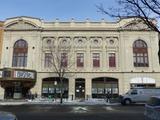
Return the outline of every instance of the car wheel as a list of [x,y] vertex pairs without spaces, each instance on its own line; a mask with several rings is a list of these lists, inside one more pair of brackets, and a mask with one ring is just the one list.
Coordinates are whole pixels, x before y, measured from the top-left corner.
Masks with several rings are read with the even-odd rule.
[[129,99],[125,99],[124,103],[126,104],[124,105],[127,105],[131,104],[131,100]]

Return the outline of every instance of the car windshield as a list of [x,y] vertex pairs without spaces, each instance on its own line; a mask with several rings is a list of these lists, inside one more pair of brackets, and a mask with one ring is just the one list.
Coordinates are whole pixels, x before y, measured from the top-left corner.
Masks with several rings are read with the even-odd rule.
[[147,103],[148,105],[155,106],[160,106],[160,98],[152,97],[151,97],[149,101]]
[[130,90],[125,94],[130,94],[128,95],[133,94],[137,94],[137,90],[136,89],[132,89]]

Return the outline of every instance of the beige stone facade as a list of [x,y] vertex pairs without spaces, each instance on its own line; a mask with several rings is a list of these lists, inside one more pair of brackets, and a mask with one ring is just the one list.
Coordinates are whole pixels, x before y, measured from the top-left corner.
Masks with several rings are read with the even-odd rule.
[[3,42],[2,44],[3,40],[3,24],[4,24],[1,20],[0,23],[0,60],[1,58],[2,50],[2,46]]
[[[65,75],[68,80],[67,84],[68,86],[67,94],[69,99],[84,98],[103,98],[100,94],[104,94],[109,90],[116,94],[122,94],[131,89],[131,84],[137,85],[134,87],[143,87],[148,85],[154,87],[160,87],[160,73],[158,57],[158,33],[155,32],[148,29],[146,25],[136,19],[132,18],[128,18],[115,22],[106,22],[104,19],[99,22],[92,22],[88,20],[81,22],[77,22],[72,19],[70,22],[61,22],[57,20],[53,22],[46,22],[40,19],[22,16],[22,17],[9,18],[4,22],[5,28],[3,40],[2,57],[1,68],[19,69],[23,71],[28,70],[34,70],[37,72],[35,85],[32,87],[30,89],[32,93],[37,93],[40,97],[47,93],[46,88],[49,92],[50,89],[43,85],[43,80],[47,78],[54,78],[58,75],[53,71],[45,66],[45,53],[47,52],[48,44],[48,40],[54,43],[55,47],[57,42],[65,40],[71,46],[73,53],[75,64]],[[19,67],[13,66],[13,58],[14,46],[17,40],[25,40],[28,45],[27,64],[24,68],[23,66]],[[142,41],[146,44],[147,54],[147,65],[141,66],[141,61],[139,66],[135,66],[134,62],[133,43],[138,40]],[[77,67],[76,62],[77,57],[77,53],[83,53],[83,63],[83,67]],[[0,93],[2,100],[5,96],[6,87],[0,87]],[[98,58],[94,58],[98,61],[98,67],[93,67],[94,61],[93,54],[97,52]],[[102,87],[101,81],[105,81],[105,93]],[[114,58],[110,57],[110,55],[114,55]],[[12,81],[7,79],[6,79],[6,81]],[[2,80],[3,81],[3,76],[1,76]],[[54,91],[51,90],[52,92],[54,95]],[[111,62],[114,60],[114,63]],[[49,80],[50,82],[53,80]],[[22,79],[23,82],[23,76]]]
[[[4,22],[0,21],[0,62],[1,60],[2,50],[3,38],[3,28]],[[0,97],[1,95],[3,93],[0,93]],[[1,65],[1,61],[0,63]],[[1,89],[0,88],[0,90],[1,90]]]

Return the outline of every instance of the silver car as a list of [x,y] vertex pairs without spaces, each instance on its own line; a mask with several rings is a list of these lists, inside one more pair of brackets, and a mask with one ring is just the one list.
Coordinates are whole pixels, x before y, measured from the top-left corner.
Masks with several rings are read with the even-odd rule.
[[16,116],[14,114],[7,112],[0,111],[0,120],[18,120]]
[[160,96],[153,96],[155,97],[151,97],[149,101],[148,100],[148,104],[147,102],[145,106],[145,111],[144,116],[145,114],[145,120],[160,120]]

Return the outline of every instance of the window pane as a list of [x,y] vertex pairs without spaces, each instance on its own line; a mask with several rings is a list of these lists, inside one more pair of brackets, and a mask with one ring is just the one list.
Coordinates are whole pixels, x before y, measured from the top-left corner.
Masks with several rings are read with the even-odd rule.
[[52,63],[51,64],[52,60],[52,56],[51,53],[45,53],[45,65],[44,65],[47,69],[47,67],[51,67]]
[[67,53],[62,53],[61,56],[61,66],[63,67],[67,67],[68,61]]
[[134,66],[137,67],[148,67],[149,63],[148,62],[148,53],[147,48],[148,50],[147,45],[144,41],[140,40],[138,40],[134,42],[133,47],[133,56]]
[[77,67],[83,67],[84,65],[84,54],[82,53],[77,53]]
[[116,60],[115,53],[109,53],[109,67],[116,67]]
[[28,47],[27,42],[23,40],[18,40],[15,44],[13,50],[13,51],[12,66],[15,67],[26,67],[27,65],[27,61]]
[[100,67],[100,54],[98,53],[93,53],[93,67]]

